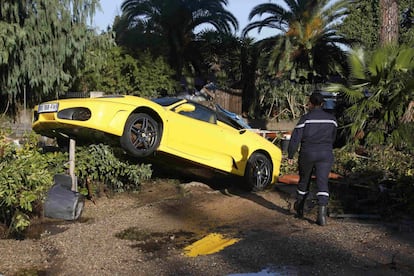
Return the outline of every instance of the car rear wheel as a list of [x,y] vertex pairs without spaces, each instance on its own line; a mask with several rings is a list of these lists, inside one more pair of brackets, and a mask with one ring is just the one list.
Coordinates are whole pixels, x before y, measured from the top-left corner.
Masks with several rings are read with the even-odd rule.
[[146,157],[154,153],[154,151],[158,148],[160,141],[161,137],[161,133],[158,122],[149,115],[144,113],[136,113],[130,115],[125,125],[123,134],[121,138],[121,146],[126,150],[133,156],[138,157]]
[[250,190],[257,191],[261,191],[265,189],[265,188],[269,186],[272,180],[272,164],[270,160],[264,154],[260,153],[254,153],[249,159],[247,163],[245,174],[245,180],[247,185]]

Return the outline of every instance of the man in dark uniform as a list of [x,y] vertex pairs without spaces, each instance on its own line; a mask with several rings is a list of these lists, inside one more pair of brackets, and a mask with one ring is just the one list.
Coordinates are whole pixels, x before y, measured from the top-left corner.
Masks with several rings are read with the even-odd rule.
[[333,145],[336,137],[337,125],[335,116],[324,111],[322,107],[324,100],[323,96],[319,92],[314,92],[310,97],[308,106],[310,111],[301,117],[292,133],[288,149],[288,160],[289,164],[293,164],[293,157],[300,145],[299,160],[299,180],[297,192],[297,200],[294,207],[299,218],[303,217],[303,210],[305,201],[309,191],[309,186],[314,168],[318,190],[317,194],[318,204],[318,214],[316,222],[322,226],[326,224],[327,208],[329,197],[328,178],[334,161],[333,150]]

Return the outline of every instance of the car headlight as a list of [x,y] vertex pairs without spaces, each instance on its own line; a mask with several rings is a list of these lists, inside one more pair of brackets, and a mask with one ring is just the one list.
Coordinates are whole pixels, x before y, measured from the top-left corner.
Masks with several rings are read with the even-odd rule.
[[91,111],[87,108],[82,107],[79,107],[75,108],[70,108],[62,110],[58,112],[57,117],[60,119],[73,120],[82,121],[86,121],[90,119],[91,117]]

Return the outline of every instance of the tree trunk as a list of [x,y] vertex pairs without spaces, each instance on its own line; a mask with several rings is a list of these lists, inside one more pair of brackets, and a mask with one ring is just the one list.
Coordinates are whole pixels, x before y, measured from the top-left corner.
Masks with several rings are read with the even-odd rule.
[[241,78],[243,83],[242,86],[242,114],[248,115],[252,117],[256,117],[258,112],[257,107],[258,109],[259,94],[257,90],[255,85],[256,73],[259,52],[258,52],[256,47],[248,44],[242,46],[241,53],[241,66],[242,76]]
[[381,20],[380,41],[381,45],[384,45],[392,43],[398,43],[398,31],[399,26],[398,19],[399,19],[398,12],[398,0],[380,0],[381,18],[382,22]]

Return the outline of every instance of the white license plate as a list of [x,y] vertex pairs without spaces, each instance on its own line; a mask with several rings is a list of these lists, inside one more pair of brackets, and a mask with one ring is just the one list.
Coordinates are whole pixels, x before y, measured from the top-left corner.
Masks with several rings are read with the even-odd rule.
[[38,113],[44,113],[53,112],[57,112],[58,110],[58,103],[43,103],[45,104],[40,104],[38,107]]

